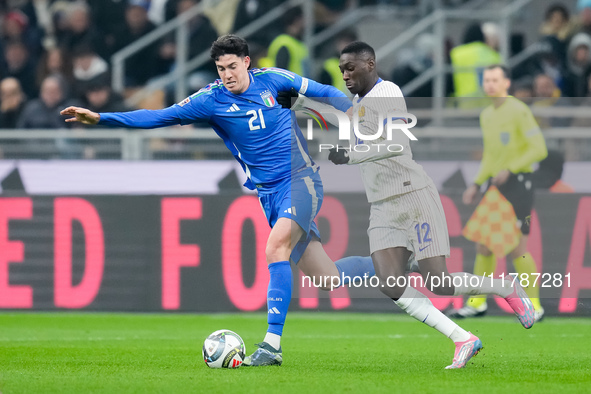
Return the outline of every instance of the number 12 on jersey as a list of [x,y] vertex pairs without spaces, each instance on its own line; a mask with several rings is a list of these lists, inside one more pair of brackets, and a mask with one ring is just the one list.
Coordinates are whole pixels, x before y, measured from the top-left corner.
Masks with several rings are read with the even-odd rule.
[[[414,227],[417,232],[417,236],[419,244],[424,243],[431,242],[432,240],[429,235],[430,231],[430,227],[429,223],[425,222],[426,223],[418,224]],[[424,233],[424,235],[421,234],[422,230]]]
[[[258,115],[256,110],[250,110],[246,112],[247,115],[251,115],[251,117],[249,120],[249,127],[251,131],[262,129],[266,128],[265,122],[262,109],[258,109]],[[255,125],[254,122],[258,119],[256,118],[260,119],[260,125]]]

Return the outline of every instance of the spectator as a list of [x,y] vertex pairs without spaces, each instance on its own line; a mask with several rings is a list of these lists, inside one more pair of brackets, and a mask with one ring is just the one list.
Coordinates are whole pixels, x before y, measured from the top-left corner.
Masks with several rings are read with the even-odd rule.
[[579,12],[578,19],[579,17],[577,29],[575,29],[575,33],[582,32],[589,34],[591,34],[591,0],[579,0],[577,4],[577,9]]
[[546,74],[552,78],[556,86],[562,88],[564,83],[566,54],[563,44],[555,37],[546,36],[537,44],[538,48],[537,53],[529,60],[520,65],[513,70],[515,78],[519,78],[541,74]]
[[[211,43],[217,39],[218,35],[207,16],[203,15],[197,15],[189,21],[189,46],[188,59],[191,59],[203,53],[209,51]],[[163,39],[158,49],[158,56],[155,62],[155,74],[158,75],[167,73],[173,69],[176,63],[177,48],[175,40],[175,35],[172,34]],[[188,80],[189,88],[194,91],[198,90],[217,77],[217,71],[214,61],[208,57],[207,61],[192,72]],[[180,15],[198,4],[198,0],[180,0],[176,2],[177,6],[177,14]],[[173,86],[169,86],[166,91],[167,102],[174,103],[174,91]]]
[[42,83],[39,98],[29,101],[25,106],[17,123],[17,128],[36,129],[57,129],[67,127],[68,124],[64,122],[64,118],[60,114],[60,109],[73,105],[77,105],[77,102],[71,100],[66,97],[63,82],[60,77],[52,76],[48,76]]
[[482,24],[481,28],[485,38],[485,42],[489,47],[498,52],[500,48],[501,34],[500,28],[496,23],[490,22],[486,22]]
[[2,65],[0,75],[5,77],[10,76],[14,77],[18,79],[27,97],[32,98],[37,97],[37,90],[35,82],[35,66],[34,62],[31,58],[28,50],[25,44],[19,41],[14,42],[8,42],[4,47],[4,60],[5,64]]
[[543,36],[550,36],[555,37],[562,42],[564,42],[571,36],[573,29],[573,25],[571,21],[569,12],[565,6],[561,4],[553,4],[546,11],[545,18],[540,30],[540,34]]
[[89,83],[84,94],[84,98],[87,108],[96,112],[123,112],[131,110],[130,108],[126,106],[121,96],[111,90],[110,81],[107,76],[103,75],[92,80]]
[[156,25],[160,25],[165,22],[165,15],[166,5],[169,0],[150,0],[150,6],[148,12],[148,19]]
[[24,43],[28,49],[30,54],[33,59],[36,59],[41,52],[41,39],[38,31],[34,26],[30,26],[28,17],[24,13],[17,9],[9,12],[4,16],[2,26],[2,38],[5,42],[10,41],[19,41]]
[[305,44],[301,41],[304,29],[304,21],[302,9],[297,6],[286,13],[283,20],[283,24],[285,27],[285,33],[278,36],[271,42],[268,51],[268,57],[274,67],[287,69],[299,75],[306,77],[310,76],[310,70],[308,50]]
[[587,71],[591,66],[591,36],[585,33],[579,33],[572,38],[568,48],[567,65],[567,70],[564,81],[564,95],[570,97],[585,97],[587,90],[586,77]]
[[[494,64],[502,63],[499,53],[484,43],[485,37],[479,24],[473,24],[467,28],[464,37],[463,45],[455,47],[451,52],[451,59],[454,70],[453,79],[455,92],[455,96],[459,98],[484,97],[481,86],[482,74],[484,67]],[[460,101],[459,104],[463,107],[471,105],[470,101]]]
[[[193,18],[189,22],[189,58],[192,58],[204,52],[208,52],[211,46],[211,43],[217,39],[218,35],[207,16],[201,14]],[[199,3],[199,0],[179,0],[177,7],[177,15],[180,15]],[[197,69],[200,71],[207,71],[212,73],[214,78],[217,76],[217,70],[213,60],[209,60],[206,64]]]
[[533,87],[533,83],[532,79],[528,77],[525,77],[512,84],[511,91],[512,89],[512,95],[527,104],[531,104],[532,98],[534,96]]
[[72,58],[69,53],[66,52],[64,48],[55,47],[50,49],[45,52],[40,61],[37,68],[37,86],[40,86],[43,80],[50,75],[59,75],[69,88],[73,82]]
[[119,28],[125,24],[125,13],[127,2],[124,0],[87,0],[91,11],[92,18],[94,23],[103,35],[103,42],[106,49],[105,58],[110,57],[113,53],[113,49],[116,41],[115,36]]
[[[121,26],[116,34],[114,50],[117,51],[132,43],[155,29],[155,25],[148,20],[147,13],[149,2],[142,0],[129,0],[125,13],[125,25]],[[151,78],[155,75],[154,59],[156,58],[158,45],[155,43],[144,48],[127,59],[125,66],[125,76],[127,85],[135,87],[143,85]]]
[[52,4],[52,0],[35,0],[30,3],[31,7],[23,10],[28,15],[32,25],[34,25],[39,35],[42,39],[42,44],[43,48],[51,48],[57,45],[55,38],[55,28],[53,24],[53,13],[51,8]]
[[350,0],[317,0],[314,5],[316,9],[314,9],[316,25],[316,32],[320,31],[336,23],[342,16],[344,12],[354,4],[354,2]]
[[[280,2],[276,0],[241,0],[238,5],[232,31],[236,32],[250,23],[259,18],[280,4]],[[249,37],[249,45],[254,43],[264,47],[268,47],[272,38],[278,36],[281,32],[278,28],[273,25],[268,25],[269,29],[261,29]]]
[[[570,101],[562,96],[560,89],[557,86],[551,76],[544,74],[538,74],[534,80],[534,95],[532,107],[539,107],[543,108],[552,107],[561,107],[570,105]],[[568,127],[571,122],[571,118],[559,117],[535,117],[541,129],[545,129],[553,127]]]
[[93,48],[101,56],[108,56],[103,38],[92,24],[90,9],[86,3],[82,2],[76,2],[69,7],[67,13],[67,29],[61,37],[60,46],[65,48],[68,52],[72,53],[77,48],[88,46]]
[[[402,88],[427,70],[433,66],[433,51],[435,43],[435,36],[426,33],[420,35],[417,39],[415,45],[411,48],[406,48],[399,53],[397,66],[393,69],[392,80]],[[427,81],[413,92],[407,95],[409,97],[430,97],[433,93],[433,86],[432,81]]]
[[89,47],[84,47],[76,49],[73,58],[74,93],[76,97],[82,97],[82,96],[86,90],[88,83],[100,76],[106,76],[109,72],[109,67],[106,61],[100,57]]
[[17,122],[26,102],[26,99],[19,82],[16,78],[9,77],[0,81],[0,129],[12,129],[16,128]]

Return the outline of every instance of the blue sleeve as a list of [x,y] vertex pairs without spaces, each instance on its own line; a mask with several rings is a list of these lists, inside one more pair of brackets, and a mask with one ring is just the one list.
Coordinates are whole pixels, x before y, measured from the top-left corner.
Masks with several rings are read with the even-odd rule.
[[346,112],[352,105],[351,100],[342,92],[333,86],[321,84],[315,81],[303,78],[301,80],[307,80],[307,88],[303,93],[305,81],[303,81],[302,88],[298,91],[302,94],[313,99],[318,98],[326,98],[326,100],[319,100],[336,108],[344,112]]
[[99,125],[103,125],[119,127],[148,129],[168,126],[180,124],[180,119],[174,106],[159,110],[145,110],[145,109],[127,112],[113,113],[100,113]]
[[183,125],[190,124],[199,121],[208,121],[210,117],[211,106],[206,105],[205,101],[211,97],[209,86],[188,97],[179,103],[164,109],[158,110],[139,110],[127,112],[109,113],[100,113],[99,125],[103,125],[119,127],[149,129],[182,124]]
[[[274,80],[277,85],[277,91],[285,91],[294,88],[301,94],[313,99],[330,105],[344,112],[346,112],[352,105],[350,99],[342,92],[333,86],[321,84],[315,81],[305,78],[286,70],[280,69],[271,69],[275,71],[274,76]],[[317,100],[319,98],[324,98],[324,100]]]

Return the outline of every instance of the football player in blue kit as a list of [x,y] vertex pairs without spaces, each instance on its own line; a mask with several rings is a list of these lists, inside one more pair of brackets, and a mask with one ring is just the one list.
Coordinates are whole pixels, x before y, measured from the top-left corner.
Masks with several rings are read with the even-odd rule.
[[328,290],[338,277],[374,276],[375,272],[370,257],[348,257],[333,263],[323,249],[314,219],[322,205],[323,189],[317,166],[309,155],[306,141],[296,122],[294,113],[277,103],[278,94],[294,89],[301,94],[322,98],[327,103],[344,112],[352,106],[344,94],[332,86],[323,85],[283,69],[273,68],[251,69],[248,45],[244,39],[233,35],[226,35],[217,39],[211,46],[211,56],[215,61],[220,78],[177,104],[161,110],[142,110],[120,113],[96,113],[81,107],[67,107],[61,113],[70,117],[65,121],[144,129],[207,121],[241,165],[247,176],[245,187],[256,190],[267,220],[272,228],[266,246],[266,258],[270,274],[267,297],[268,315],[268,329],[263,341],[251,356],[246,357],[244,364],[252,366],[282,365],[281,337],[292,293],[292,274],[290,262],[296,263],[303,273],[315,280],[331,277],[335,280],[323,289]]

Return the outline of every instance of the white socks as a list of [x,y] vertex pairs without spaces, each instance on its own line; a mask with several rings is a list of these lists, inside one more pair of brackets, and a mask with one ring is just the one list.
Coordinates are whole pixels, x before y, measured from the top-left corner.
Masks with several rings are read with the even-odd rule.
[[279,350],[280,346],[281,336],[279,335],[267,332],[263,341],[267,343],[277,350]]
[[410,286],[408,286],[401,297],[395,303],[402,309],[411,316],[420,321],[435,329],[455,342],[462,342],[467,340],[471,337],[468,332],[464,330],[433,306],[429,299],[423,294]]
[[471,296],[485,294],[494,294],[506,299],[513,291],[511,284],[503,279],[494,279],[487,277],[479,276],[464,272],[460,272],[449,274],[454,278],[453,283],[455,287],[454,295],[469,295]]

